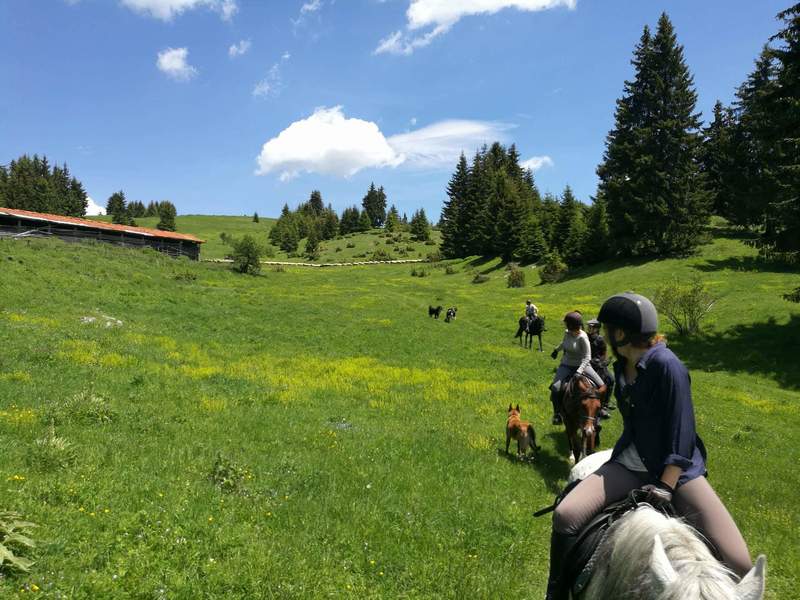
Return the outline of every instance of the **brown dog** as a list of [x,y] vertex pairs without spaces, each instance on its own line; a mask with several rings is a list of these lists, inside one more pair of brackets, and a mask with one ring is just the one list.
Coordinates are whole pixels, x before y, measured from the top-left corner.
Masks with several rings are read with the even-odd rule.
[[506,455],[509,451],[510,442],[512,438],[517,441],[517,456],[525,455],[529,447],[535,452],[541,449],[536,444],[536,437],[533,425],[527,421],[520,421],[520,408],[518,404],[515,409],[510,403],[508,410],[508,416],[506,428]]

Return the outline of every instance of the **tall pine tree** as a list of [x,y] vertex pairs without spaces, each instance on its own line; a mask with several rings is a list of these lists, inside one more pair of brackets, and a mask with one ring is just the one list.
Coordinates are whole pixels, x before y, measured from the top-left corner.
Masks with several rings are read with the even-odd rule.
[[701,242],[702,226],[708,219],[708,196],[699,167],[701,144],[699,116],[695,113],[696,97],[693,82],[671,23],[666,14],[662,14],[654,37],[646,26],[631,60],[636,72],[634,80],[625,82],[623,97],[617,101],[614,129],[608,133],[603,163],[597,168],[600,179],[599,194],[606,200],[611,233],[617,251],[623,255],[655,255],[685,253]]

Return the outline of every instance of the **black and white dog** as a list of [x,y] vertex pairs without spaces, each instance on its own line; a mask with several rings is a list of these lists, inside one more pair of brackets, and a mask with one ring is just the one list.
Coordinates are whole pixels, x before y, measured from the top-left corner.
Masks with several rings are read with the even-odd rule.
[[455,320],[457,311],[457,307],[451,307],[447,309],[446,313],[445,322],[450,322],[451,320]]

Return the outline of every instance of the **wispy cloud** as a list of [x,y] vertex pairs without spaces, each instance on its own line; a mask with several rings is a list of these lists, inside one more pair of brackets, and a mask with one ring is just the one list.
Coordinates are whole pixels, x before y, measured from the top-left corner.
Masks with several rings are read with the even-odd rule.
[[304,172],[324,174],[348,178],[364,169],[392,167],[406,165],[416,168],[448,168],[453,166],[461,152],[471,152],[484,143],[503,138],[505,133],[512,125],[485,121],[447,120],[407,133],[386,137],[375,122],[345,116],[342,106],[317,108],[309,117],[296,121],[264,144],[257,159],[258,167],[256,173],[260,175],[278,172],[281,180],[291,179]]
[[273,64],[269,70],[266,77],[258,82],[251,93],[255,97],[264,98],[277,96],[283,88],[282,77],[282,65],[288,61],[292,55],[286,50],[282,55],[280,61]]
[[[436,38],[448,32],[462,17],[483,14],[492,14],[507,8],[513,8],[524,11],[540,11],[558,7],[575,8],[578,0],[412,0],[406,13],[407,21],[405,30],[398,30],[381,40],[375,50],[375,54],[389,53],[399,55],[410,55],[417,49],[427,46]],[[418,33],[423,28],[432,28],[424,33]]]
[[188,54],[188,48],[168,48],[158,53],[157,62],[156,62],[158,69],[174,80],[181,81],[188,81],[197,75],[198,71],[187,62]]
[[202,7],[209,8],[218,12],[223,20],[231,20],[238,10],[237,0],[121,0],[122,4],[135,11],[164,21],[170,21],[175,17],[187,11]]
[[294,29],[296,29],[305,24],[309,16],[319,12],[324,7],[324,0],[310,0],[301,5],[298,17],[295,19],[290,19]]
[[242,40],[237,43],[233,44],[229,47],[228,53],[231,58],[243,55],[248,52],[252,45],[250,40]]

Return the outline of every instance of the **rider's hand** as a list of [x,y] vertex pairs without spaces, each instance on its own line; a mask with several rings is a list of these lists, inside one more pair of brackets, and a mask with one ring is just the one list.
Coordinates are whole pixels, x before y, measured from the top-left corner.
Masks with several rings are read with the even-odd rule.
[[644,485],[640,489],[647,494],[646,501],[655,506],[660,506],[665,504],[669,504],[672,500],[673,494],[675,490],[667,484],[662,481],[657,481],[656,483]]
[[558,350],[554,349],[552,353],[551,352],[551,357],[552,359],[556,359],[558,356]]

